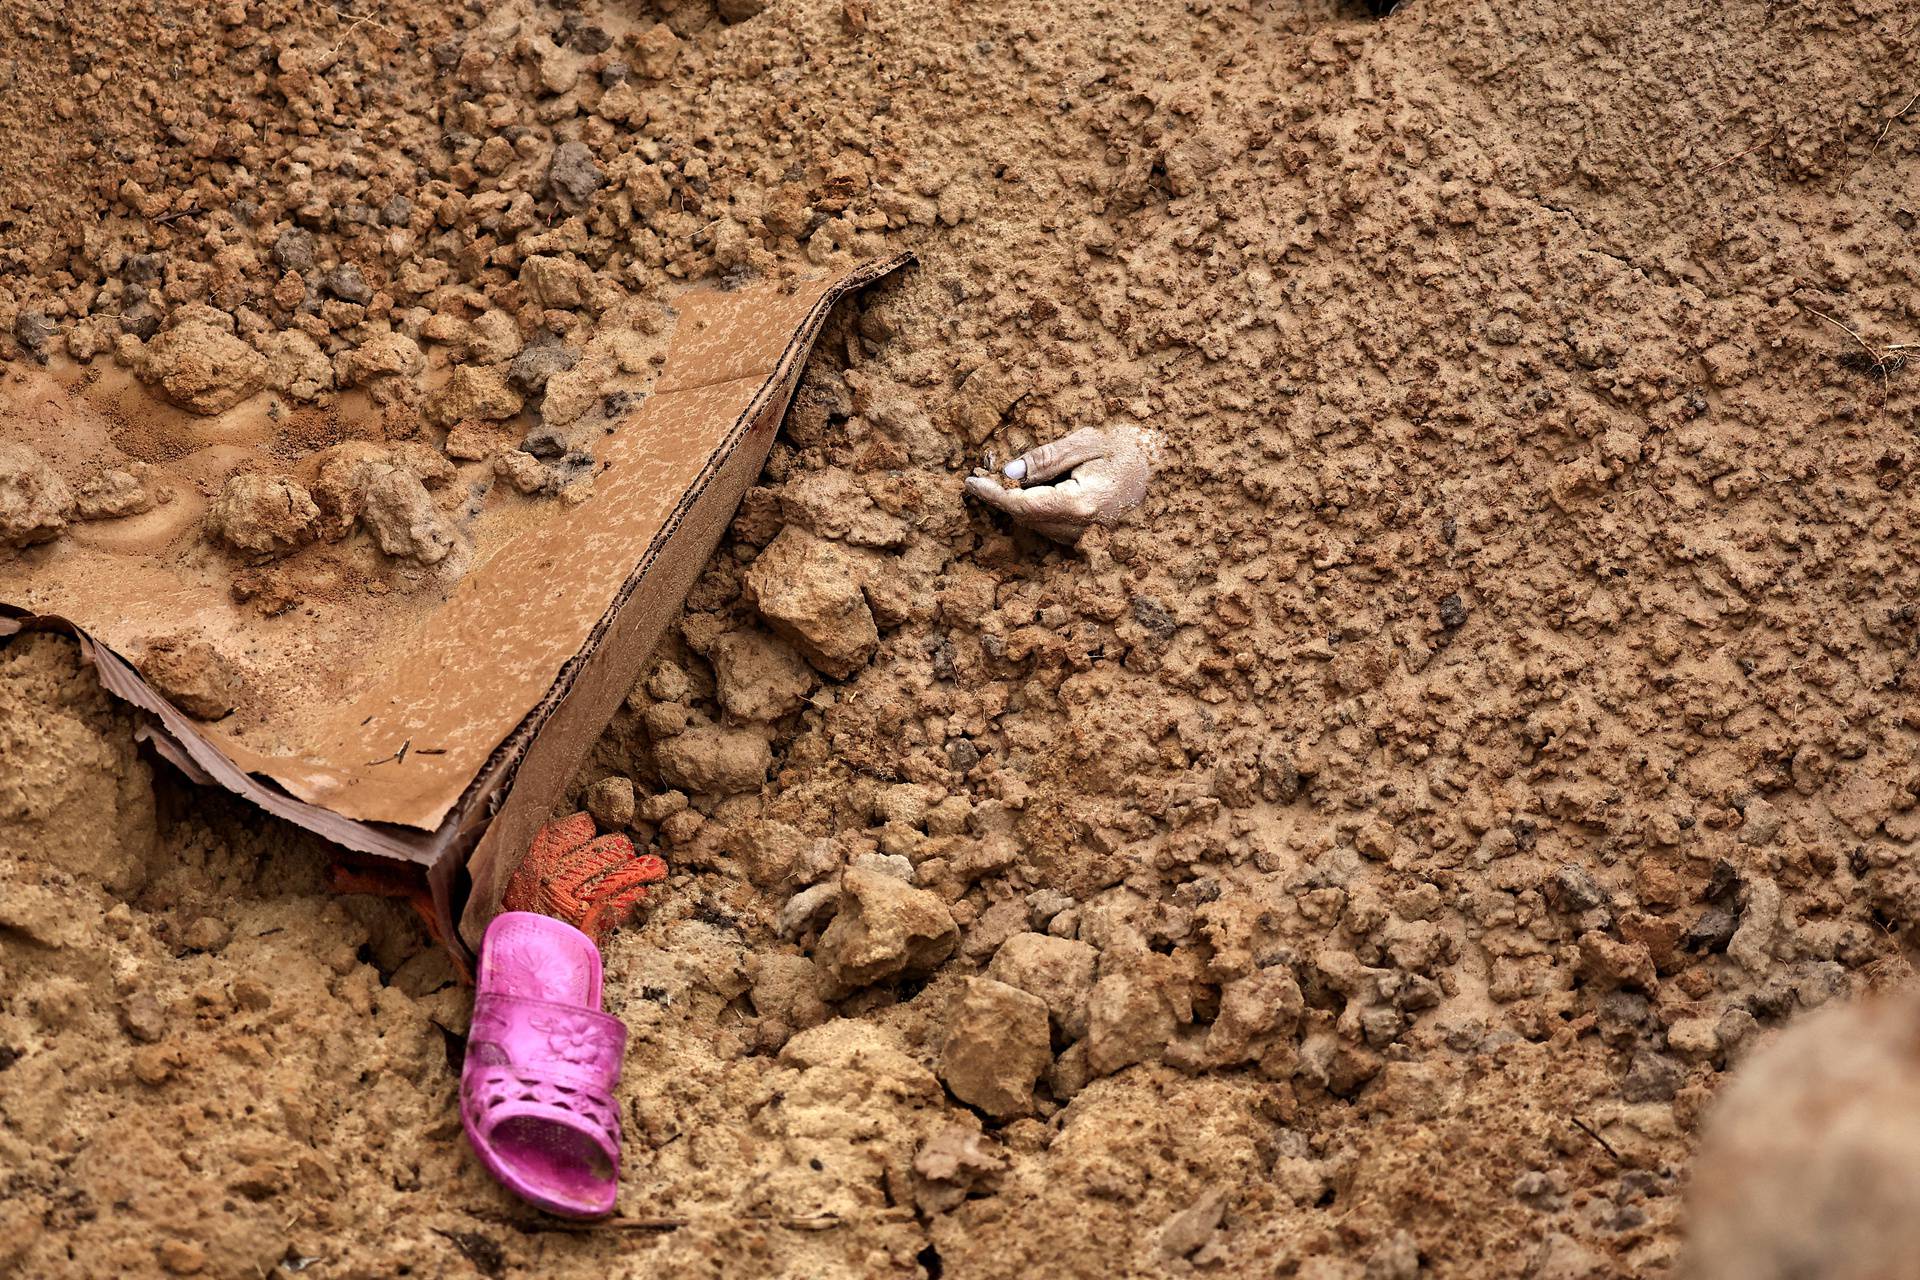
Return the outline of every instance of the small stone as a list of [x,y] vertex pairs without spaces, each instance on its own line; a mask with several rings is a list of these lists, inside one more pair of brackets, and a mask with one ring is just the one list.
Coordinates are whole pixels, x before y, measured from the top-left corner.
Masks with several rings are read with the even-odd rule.
[[412,218],[413,205],[411,200],[402,193],[394,193],[379,210],[380,222],[389,227],[398,227],[407,225]]
[[572,208],[582,207],[607,181],[596,162],[593,153],[586,145],[577,141],[566,141],[555,148],[548,174],[549,187],[562,204]]
[[811,664],[826,674],[843,680],[865,665],[879,644],[878,628],[860,586],[859,568],[845,549],[794,526],[787,527],[762,551],[746,572],[746,595],[774,630],[793,643]]
[[[1012,937],[1027,930],[1030,918],[1026,903],[1018,897],[1010,897],[992,903],[970,924],[965,927],[961,944],[961,953],[971,960],[981,962],[988,960]],[[1028,990],[1022,983],[1012,982],[1003,974],[988,975]]]
[[559,49],[554,49],[547,52],[539,61],[538,76],[542,91],[549,96],[558,96],[572,89],[578,81],[580,72],[579,63],[575,57]]
[[1161,1226],[1159,1234],[1159,1252],[1164,1259],[1186,1258],[1199,1251],[1215,1234],[1224,1216],[1227,1201],[1224,1189],[1214,1188],[1206,1192],[1192,1205],[1169,1216]]
[[53,540],[66,530],[73,496],[68,487],[34,450],[19,444],[0,441],[0,546],[23,547]]
[[530,454],[518,449],[506,449],[496,455],[494,461],[495,474],[506,480],[515,490],[525,495],[549,493],[558,488],[558,481],[554,472]]
[[1727,954],[1751,976],[1757,978],[1767,976],[1774,963],[1773,948],[1780,932],[1783,895],[1776,882],[1767,877],[1755,877],[1746,883],[1741,902],[1741,921],[1727,948]]
[[343,385],[360,385],[382,376],[414,376],[425,368],[425,358],[417,342],[403,334],[390,332],[375,336],[339,358]]
[[782,938],[795,939],[807,930],[816,926],[821,919],[838,904],[841,894],[840,885],[830,882],[811,886],[790,898],[782,909],[776,929]]
[[849,869],[842,877],[838,911],[820,939],[816,958],[826,975],[828,998],[838,998],[861,988],[897,978],[924,975],[951,956],[958,941],[958,930],[946,905],[938,896],[889,876],[861,869]]
[[1556,910],[1570,914],[1579,914],[1602,905],[1606,900],[1604,893],[1588,872],[1577,866],[1570,864],[1561,867],[1544,889],[1549,902]]
[[147,346],[143,360],[144,373],[170,402],[199,415],[219,414],[259,391],[267,383],[269,368],[267,358],[235,336],[209,324],[192,323],[166,331]]
[[632,40],[636,66],[644,77],[656,80],[665,78],[670,72],[679,52],[680,40],[665,23],[657,22]]
[[364,305],[371,301],[373,292],[359,267],[349,262],[335,267],[324,275],[321,282],[323,289],[333,296],[349,303]]
[[522,349],[523,341],[519,328],[511,316],[503,311],[486,311],[473,320],[469,328],[464,352],[470,361],[485,365],[496,364],[510,359]]
[[1579,973],[1605,990],[1614,986],[1651,993],[1658,983],[1651,953],[1644,944],[1622,942],[1595,931],[1589,931],[1579,938]]
[[173,1065],[173,1054],[167,1046],[157,1045],[143,1045],[135,1050],[130,1058],[134,1077],[141,1083],[150,1087],[157,1087],[165,1083],[171,1076]]
[[925,1214],[947,1213],[965,1201],[971,1192],[992,1190],[1006,1167],[1006,1161],[994,1151],[988,1139],[982,1133],[951,1125],[929,1138],[916,1155],[913,1164],[913,1194],[915,1202]]
[[167,1020],[164,1009],[152,995],[138,991],[123,1002],[119,1011],[119,1023],[130,1038],[143,1043],[156,1043],[165,1033]]
[[138,666],[145,680],[187,715],[206,721],[218,720],[231,712],[246,695],[246,681],[236,665],[206,642],[182,636],[163,639],[152,643]]
[[272,247],[271,254],[276,264],[284,271],[296,272],[305,275],[313,269],[316,259],[316,244],[312,234],[300,228],[289,228],[277,237]]
[[206,1250],[200,1244],[178,1239],[170,1239],[159,1245],[158,1258],[163,1269],[173,1275],[196,1275],[203,1271],[207,1262]]
[[262,342],[268,362],[267,385],[284,393],[295,401],[312,402],[335,385],[335,371],[333,363],[309,334],[297,329],[290,329],[269,336]]
[[329,540],[339,540],[351,534],[363,511],[366,488],[376,470],[387,465],[387,454],[376,445],[365,441],[345,441],[324,451],[310,492],[321,513],[317,536]]
[[520,450],[544,461],[552,461],[563,457],[569,452],[569,442],[567,434],[549,420],[529,431],[519,445]]
[[544,343],[526,347],[512,360],[508,373],[508,382],[524,395],[531,396],[541,394],[552,375],[574,368],[580,357],[573,349],[558,344]]
[[762,819],[742,824],[734,829],[737,834],[729,849],[739,857],[749,879],[756,884],[769,886],[809,884],[837,869],[839,862],[831,840],[809,836],[788,824]]
[[494,135],[486,140],[472,163],[480,172],[491,176],[501,174],[513,161],[516,154],[512,144],[505,136]]
[[192,921],[181,934],[181,942],[190,950],[198,952],[217,953],[226,946],[233,936],[232,927],[220,919],[210,916],[201,916]]
[[601,779],[588,787],[585,799],[586,807],[602,831],[618,831],[626,828],[634,822],[636,807],[635,789],[630,778],[616,775]]
[[1364,856],[1372,860],[1385,861],[1391,859],[1397,847],[1397,838],[1392,828],[1383,822],[1375,820],[1364,824],[1355,835],[1355,848]]
[[717,0],[716,7],[721,18],[728,23],[738,23],[759,15],[767,6],[768,0]]
[[915,869],[910,859],[903,855],[868,852],[856,856],[850,865],[894,877],[911,884],[915,878]]
[[43,313],[35,311],[22,311],[16,316],[12,330],[14,337],[24,351],[39,357],[56,331],[56,325]]
[[1710,954],[1725,951],[1738,931],[1739,918],[1732,910],[1719,906],[1708,906],[1688,928],[1682,940],[1683,947],[1690,952]]
[[613,37],[604,28],[585,22],[577,15],[569,15],[563,28],[567,36],[566,42],[568,46],[587,56],[604,52],[613,46]]
[[140,284],[152,284],[159,281],[163,274],[163,260],[158,254],[150,253],[129,255],[122,267],[122,275],[125,280]]
[[211,537],[237,550],[265,557],[284,555],[312,541],[317,536],[320,510],[305,487],[284,478],[248,472],[231,476],[207,512],[206,527]]
[[1767,845],[1773,841],[1783,825],[1783,818],[1780,811],[1767,801],[1755,796],[1747,801],[1743,816],[1744,820],[1740,829],[1740,839],[1743,844],[1756,847]]
[[160,314],[149,304],[143,301],[125,308],[118,317],[119,326],[123,334],[131,335],[143,342],[151,340],[160,328]]
[[1027,1114],[1032,1109],[1034,1084],[1052,1063],[1047,1004],[1036,996],[991,978],[971,978],[950,1016],[937,1072],[956,1097],[998,1119]]
[[1721,1049],[1718,1026],[1719,1020],[1713,1017],[1703,1016],[1677,1019],[1667,1030],[1667,1047],[1685,1059],[1695,1061],[1708,1059]]
[[1071,1045],[1057,1057],[1047,1076],[1047,1089],[1057,1102],[1067,1103],[1089,1084],[1093,1077],[1088,1063],[1087,1042],[1083,1039]]
[[1669,1057],[1652,1052],[1644,1051],[1635,1055],[1621,1086],[1621,1094],[1629,1102],[1636,1103],[1672,1101],[1685,1077],[1684,1069]]
[[720,635],[706,651],[715,671],[718,701],[728,716],[741,721],[771,722],[800,709],[816,681],[813,673],[799,653],[778,637],[755,630],[737,630]]
[[1212,1065],[1223,1067],[1267,1058],[1277,1046],[1291,1047],[1293,1034],[1304,1011],[1304,997],[1292,973],[1284,965],[1274,965],[1234,980],[1222,986],[1219,1010],[1205,1041],[1206,1060]]

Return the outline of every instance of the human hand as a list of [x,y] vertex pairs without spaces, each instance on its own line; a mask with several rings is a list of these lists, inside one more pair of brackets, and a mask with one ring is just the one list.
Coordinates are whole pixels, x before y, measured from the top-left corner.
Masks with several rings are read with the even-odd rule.
[[1159,434],[1131,425],[1080,429],[1058,440],[1037,447],[1006,464],[1000,473],[1023,487],[1005,489],[991,472],[979,471],[965,480],[968,494],[1005,512],[1016,522],[1059,542],[1073,543],[1093,524],[1112,525],[1143,500],[1162,453]]

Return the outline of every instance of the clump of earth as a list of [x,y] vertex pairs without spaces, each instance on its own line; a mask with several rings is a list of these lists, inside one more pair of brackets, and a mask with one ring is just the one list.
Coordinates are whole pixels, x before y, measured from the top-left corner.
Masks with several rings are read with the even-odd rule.
[[[808,363],[765,472],[565,801],[665,857],[673,875],[607,949],[608,1004],[633,1030],[620,1096],[627,1135],[618,1224],[566,1231],[508,1198],[465,1150],[454,1103],[468,994],[402,905],[329,890],[327,848],[153,760],[68,640],[30,632],[0,646],[0,1275],[1287,1275],[1309,1280],[1730,1275],[1799,1229],[1703,1237],[1683,1260],[1681,1210],[1703,1121],[1742,1063],[1813,1010],[1907,980],[1920,902],[1920,728],[1905,687],[1920,635],[1913,380],[1914,31],[1891,6],[1719,6],[1711,20],[1644,0],[1521,8],[1409,1],[1382,22],[1336,4],[950,5],[879,0],[29,4],[0,11],[0,393],[25,369],[134,380],[157,414],[328,413],[369,430],[290,448],[286,470],[206,481],[201,537],[245,585],[349,532],[424,578],[462,564],[447,475],[472,463],[531,503],[557,503],[623,377],[640,383],[676,291],[784,279],[908,248],[920,265],[841,307]],[[1159,431],[1163,471],[1131,520],[1061,547],[961,498],[967,474],[1084,425]],[[0,421],[0,565],[185,496],[131,466],[69,477],[7,440]],[[185,627],[142,658],[210,718],[244,702],[235,664]],[[1852,1097],[1849,1123],[1901,1132],[1903,1093]],[[1768,1119],[1748,1094],[1729,1103],[1728,1151]]]

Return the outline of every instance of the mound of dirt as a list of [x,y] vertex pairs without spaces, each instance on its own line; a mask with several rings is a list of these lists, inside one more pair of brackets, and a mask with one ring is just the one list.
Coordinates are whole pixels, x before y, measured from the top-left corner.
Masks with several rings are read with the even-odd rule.
[[[1920,727],[1904,689],[1920,641],[1914,489],[1914,30],[1885,0],[1792,7],[1410,0],[1379,23],[1329,3],[27,3],[0,10],[0,328],[17,368],[147,380],[165,392],[181,329],[218,332],[266,362],[252,406],[282,414],[290,459],[358,433],[477,460],[540,500],[615,376],[646,377],[646,352],[611,339],[684,282],[790,279],[817,268],[911,248],[924,265],[844,307],[818,345],[762,479],[573,789],[674,869],[644,922],[607,948],[609,1005],[633,1030],[621,1100],[628,1121],[621,1222],[563,1232],[512,1202],[464,1151],[453,1100],[465,997],[409,921],[387,903],[323,892],[324,850],[217,797],[148,779],[127,728],[55,641],[0,650],[0,1274],[1291,1275],[1305,1280],[1673,1275],[1695,1125],[1735,1065],[1798,1011],[1907,977],[1919,917]],[[962,501],[980,458],[1105,422],[1152,426],[1167,438],[1155,491],[1131,522],[1063,550]],[[178,398],[219,400],[255,378],[229,342],[174,377]],[[127,415],[124,439],[174,461],[179,408]],[[9,557],[57,555],[63,536],[37,517]]]

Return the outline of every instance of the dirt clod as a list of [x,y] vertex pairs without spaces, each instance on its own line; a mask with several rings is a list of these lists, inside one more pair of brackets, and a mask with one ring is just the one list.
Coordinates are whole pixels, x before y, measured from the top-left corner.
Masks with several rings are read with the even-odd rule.
[[244,472],[230,477],[206,512],[207,535],[231,548],[255,557],[269,558],[286,554],[313,540],[319,534],[320,510],[305,487],[284,478]]
[[142,675],[160,692],[187,714],[206,721],[218,720],[232,712],[245,696],[246,683],[240,668],[207,642],[184,637],[169,637],[153,642],[139,663]]
[[888,874],[855,868],[844,873],[836,912],[820,939],[816,958],[832,991],[844,994],[881,981],[927,973],[954,951],[958,934],[949,911],[937,896]]
[[234,335],[210,324],[189,323],[161,334],[148,345],[144,354],[143,373],[169,401],[196,414],[211,415],[227,410],[261,389],[267,383],[268,363],[265,357]]
[[19,444],[0,441],[0,546],[19,548],[51,541],[64,532],[75,500],[67,485],[34,450]]
[[990,978],[971,979],[950,1014],[938,1074],[956,1097],[996,1118],[1004,1119],[1027,1113],[1032,1108],[1034,1084],[1052,1063],[1047,1006],[1039,997]]
[[868,660],[878,643],[878,632],[872,612],[860,588],[858,567],[841,548],[796,526],[789,526],[757,557],[746,576],[746,592],[767,623],[796,646],[810,663],[829,676],[847,678]]

